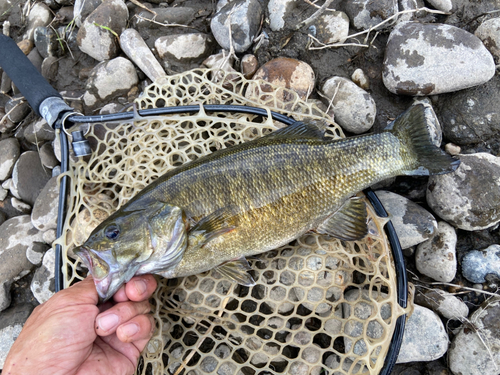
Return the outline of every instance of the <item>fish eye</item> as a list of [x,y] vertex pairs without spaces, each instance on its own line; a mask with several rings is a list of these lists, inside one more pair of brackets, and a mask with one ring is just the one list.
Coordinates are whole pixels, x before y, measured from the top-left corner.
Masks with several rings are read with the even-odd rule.
[[120,231],[119,227],[116,224],[112,224],[105,228],[104,233],[104,234],[108,239],[113,240],[117,238],[120,232]]

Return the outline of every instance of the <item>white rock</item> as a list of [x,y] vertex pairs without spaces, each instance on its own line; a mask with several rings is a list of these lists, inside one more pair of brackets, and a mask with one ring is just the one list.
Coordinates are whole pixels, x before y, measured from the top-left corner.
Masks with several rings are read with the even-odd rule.
[[34,42],[34,30],[38,27],[43,27],[49,25],[53,18],[52,12],[48,6],[42,2],[38,2],[33,5],[30,11],[28,18],[28,25],[26,33],[23,35],[23,39],[28,39]]
[[170,68],[172,63],[189,63],[202,60],[209,55],[212,49],[212,40],[209,35],[201,33],[191,33],[187,34],[179,34],[169,35],[158,38],[155,42],[155,47],[165,67]]
[[453,4],[452,0],[428,0],[429,3],[437,9],[442,11],[445,12],[451,12],[453,8]]
[[55,229],[57,226],[57,218],[59,195],[58,177],[52,177],[45,186],[36,200],[31,215],[33,225],[40,231],[44,231],[50,229]]
[[50,250],[46,252],[43,258],[43,262],[41,267],[36,270],[30,287],[33,294],[39,303],[43,303],[53,296],[55,292],[54,290],[55,264],[55,249],[51,248]]
[[481,251],[476,250],[470,251],[462,258],[462,273],[465,278],[474,283],[485,283],[487,275],[491,274],[497,277],[500,277],[500,245],[494,244]]
[[[397,0],[380,0],[376,1],[368,0],[350,0],[345,2],[344,8],[352,23],[357,29],[368,29],[378,24],[393,15],[398,11],[398,5]],[[385,24],[382,28],[390,27],[391,23],[390,22]]]
[[369,84],[369,79],[366,75],[362,69],[358,68],[353,73],[351,77],[352,81],[356,84],[361,88],[365,90],[369,89],[370,83]]
[[269,0],[268,6],[269,18],[269,22],[271,30],[278,31],[283,29],[285,24],[285,19],[295,8],[297,4],[298,0]]
[[486,47],[492,54],[498,58],[500,58],[500,17],[491,19],[485,21],[476,29],[475,34],[483,42]]
[[349,19],[347,15],[343,12],[339,11],[329,12],[322,14],[315,23],[316,29],[316,38],[325,44],[342,43],[346,41],[349,31]]
[[20,155],[20,146],[18,140],[15,138],[8,138],[0,141],[0,181],[3,181],[10,177],[11,177],[12,172],[15,164]]
[[447,292],[439,289],[425,289],[418,292],[415,296],[415,303],[431,309],[443,317],[448,319],[461,320],[461,321],[467,317],[469,313],[469,308],[462,300]]

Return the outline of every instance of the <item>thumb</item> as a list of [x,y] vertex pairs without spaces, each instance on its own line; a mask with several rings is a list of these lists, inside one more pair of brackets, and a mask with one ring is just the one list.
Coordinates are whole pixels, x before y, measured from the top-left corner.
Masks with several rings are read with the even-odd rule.
[[80,305],[83,304],[89,304],[98,305],[98,296],[92,276],[87,276],[85,279],[55,294],[55,296],[59,296],[65,300],[66,304]]

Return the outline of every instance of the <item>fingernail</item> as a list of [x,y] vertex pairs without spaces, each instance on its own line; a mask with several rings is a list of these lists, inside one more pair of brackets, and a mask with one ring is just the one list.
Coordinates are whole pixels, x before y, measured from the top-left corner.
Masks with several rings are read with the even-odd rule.
[[130,323],[125,325],[120,328],[121,332],[121,333],[130,338],[131,337],[138,333],[139,329],[139,327],[137,324],[133,323]]
[[135,281],[135,287],[139,295],[143,295],[147,290],[147,283],[142,279],[140,279]]
[[120,320],[118,316],[114,314],[108,314],[106,315],[98,318],[97,321],[97,327],[104,331],[108,331],[114,328],[119,324]]

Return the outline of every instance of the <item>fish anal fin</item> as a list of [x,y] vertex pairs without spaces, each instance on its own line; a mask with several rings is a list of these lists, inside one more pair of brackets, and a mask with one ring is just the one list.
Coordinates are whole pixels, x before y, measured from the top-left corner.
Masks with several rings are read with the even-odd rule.
[[238,224],[237,214],[238,210],[236,207],[230,206],[229,207],[225,207],[215,211],[207,216],[203,218],[194,225],[189,232],[189,246],[201,248],[203,246],[208,242],[219,236],[234,230]]
[[350,241],[358,240],[363,238],[368,234],[367,211],[365,202],[357,197],[355,197],[346,201],[341,208],[332,215],[320,225],[316,228],[316,232],[329,235],[343,240]]
[[291,125],[277,130],[263,138],[287,138],[310,139],[323,139],[326,126],[322,124],[318,124],[313,120],[309,120],[305,122],[297,121]]
[[234,281],[241,285],[246,286],[253,286],[256,284],[253,278],[247,271],[252,270],[246,258],[242,256],[242,257],[236,259],[222,264],[214,269],[223,276],[232,281]]

